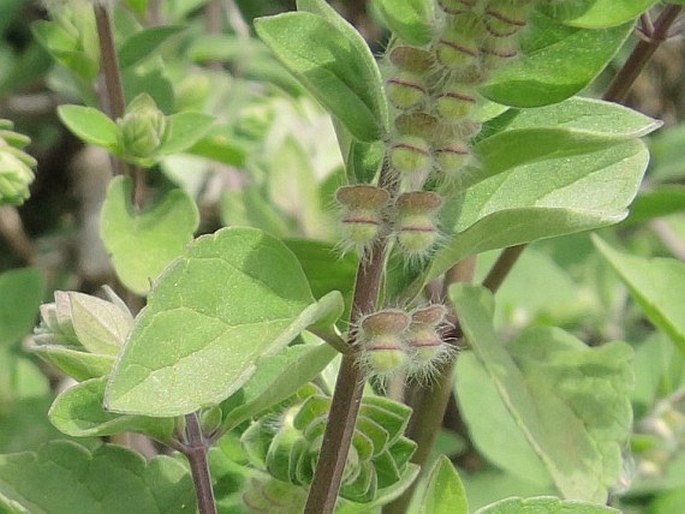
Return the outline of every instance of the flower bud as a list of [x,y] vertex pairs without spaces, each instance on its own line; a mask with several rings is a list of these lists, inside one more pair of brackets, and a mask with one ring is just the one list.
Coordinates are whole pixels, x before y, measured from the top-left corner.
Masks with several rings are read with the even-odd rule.
[[20,205],[30,196],[29,187],[35,177],[34,170],[37,164],[36,160],[22,150],[31,141],[28,137],[12,130],[13,126],[12,121],[0,119],[0,204]]
[[435,61],[433,55],[427,50],[410,46],[401,45],[393,48],[389,53],[389,58],[392,63],[400,69],[409,72],[421,75],[426,73],[435,67]]
[[474,110],[476,106],[476,98],[474,88],[466,85],[456,83],[451,85],[444,89],[436,101],[436,108],[438,113],[445,119],[449,121],[457,121],[470,115]]
[[403,367],[407,358],[403,341],[403,334],[410,324],[411,320],[410,316],[403,311],[389,309],[368,315],[362,319],[359,331],[358,340],[363,352],[362,357],[364,363],[370,372],[376,375],[385,376],[397,371]]
[[412,314],[412,321],[407,331],[406,341],[409,351],[411,361],[410,368],[410,375],[426,378],[431,376],[437,370],[437,365],[451,358],[455,351],[454,347],[444,342],[440,333],[440,328],[444,323],[447,311],[443,305],[436,304],[417,309]]
[[386,82],[386,89],[388,98],[394,107],[403,110],[409,109],[416,106],[425,100],[427,96],[427,87],[420,77],[411,73],[405,72],[400,72]]
[[528,11],[510,0],[493,0],[485,10],[485,26],[487,30],[492,36],[499,37],[508,37],[515,34],[527,25],[526,15]]
[[346,238],[353,246],[363,247],[371,243],[379,235],[383,220],[383,210],[390,200],[389,194],[386,190],[366,184],[361,184],[350,186],[343,186],[336,191],[336,200],[346,208],[342,218],[342,223]]
[[120,133],[120,144],[125,155],[130,159],[142,165],[151,165],[150,160],[160,148],[167,138],[167,124],[165,115],[157,107],[154,101],[146,92],[135,98],[130,104],[124,117],[118,121]]
[[395,118],[395,126],[400,134],[405,135],[418,137],[426,141],[432,142],[441,137],[445,132],[446,128],[437,117],[422,111],[415,111],[407,113],[402,113]]
[[447,175],[452,175],[464,167],[470,158],[470,151],[467,145],[459,142],[454,143],[434,150],[435,158],[437,164],[441,171]]
[[477,0],[438,0],[438,5],[445,13],[453,15],[470,12],[477,4]]
[[518,55],[518,42],[516,37],[497,38],[493,37],[486,39],[480,47],[483,63],[486,68],[492,69],[503,65],[509,62]]
[[479,56],[479,50],[475,40],[471,38],[458,34],[451,34],[445,33],[437,42],[435,45],[436,58],[439,63],[450,71],[462,71],[477,63]]
[[432,164],[432,158],[429,145],[424,138],[413,136],[400,136],[395,139],[390,148],[390,161],[395,169],[404,174],[415,174],[424,172],[429,170]]
[[438,211],[442,204],[442,200],[436,193],[427,191],[415,191],[401,194],[396,201],[397,217],[395,221],[395,227],[399,246],[411,257],[419,257],[426,254],[438,240],[439,234],[436,217]]

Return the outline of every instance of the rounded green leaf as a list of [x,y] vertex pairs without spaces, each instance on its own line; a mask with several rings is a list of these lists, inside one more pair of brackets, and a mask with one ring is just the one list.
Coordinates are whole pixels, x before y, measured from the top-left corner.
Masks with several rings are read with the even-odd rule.
[[475,514],[620,514],[618,510],[604,505],[594,504],[580,501],[566,500],[554,497],[535,497],[533,498],[508,498],[479,509]]
[[632,31],[632,23],[602,30],[579,29],[565,26],[541,13],[536,13],[521,43],[521,58],[512,64],[498,69],[487,83],[479,90],[483,95],[496,102],[519,107],[535,107],[559,102],[576,94],[588,85],[604,68],[612,59]]
[[384,97],[380,72],[363,38],[348,24],[349,30],[342,30],[340,24],[332,22],[322,16],[306,12],[291,12],[255,20],[255,28],[258,35],[290,71],[334,116],[338,118],[358,140],[371,142],[381,139],[386,129],[387,107]]
[[112,256],[112,260],[117,274],[123,283],[134,292],[143,295],[148,293],[151,281],[159,275],[169,262],[182,253],[186,245],[192,240],[193,234],[199,224],[199,214],[195,203],[180,189],[170,191],[147,211],[136,213],[131,203],[132,183],[130,179],[125,177],[116,177],[110,183],[102,210],[100,232],[106,248]]
[[0,274],[0,347],[16,343],[29,333],[34,325],[36,316],[43,296],[44,282],[41,272],[37,269],[31,268],[25,268],[6,271]]
[[116,123],[101,111],[93,108],[75,105],[63,105],[58,108],[58,114],[61,120],[72,133],[87,143],[102,147],[115,154],[118,154],[118,129]]
[[421,503],[419,509],[419,514],[468,514],[468,505],[466,496],[466,492],[457,472],[447,456],[441,455],[436,462],[429,476],[428,483]]
[[568,25],[577,27],[598,29],[616,26],[631,21],[658,2],[657,0],[576,0],[555,5],[551,10],[555,17]]
[[306,278],[295,256],[278,240],[256,229],[228,228],[199,238],[187,248],[185,254],[174,261],[159,278],[149,298],[148,305],[138,316],[133,330],[112,373],[105,398],[105,406],[112,411],[161,417],[168,417],[190,413],[202,407],[218,404],[243,386],[254,373],[260,358],[276,353],[308,326],[329,314],[329,305],[323,309],[314,303]]

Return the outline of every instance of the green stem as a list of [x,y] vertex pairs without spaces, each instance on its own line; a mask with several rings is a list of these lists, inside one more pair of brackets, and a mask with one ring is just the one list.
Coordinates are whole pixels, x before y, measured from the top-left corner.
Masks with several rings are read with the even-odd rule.
[[[358,362],[359,353],[355,348],[355,334],[352,329],[348,338],[349,347],[355,349],[343,355],[342,362],[337,379],[325,432],[320,453],[305,509],[305,514],[329,514],[334,511],[345,465],[356,423],[366,378],[365,372]],[[380,238],[369,252],[365,252],[359,264],[350,319],[350,326],[355,327],[363,315],[373,312],[377,303],[383,274],[387,244],[386,238]],[[384,166],[381,172],[380,185],[394,195],[398,181],[394,180],[389,166]]]
[[191,413],[186,416],[186,442],[183,447],[182,451],[189,463],[196,492],[199,514],[217,514],[211,477],[207,460],[208,446],[203,436],[197,413]]

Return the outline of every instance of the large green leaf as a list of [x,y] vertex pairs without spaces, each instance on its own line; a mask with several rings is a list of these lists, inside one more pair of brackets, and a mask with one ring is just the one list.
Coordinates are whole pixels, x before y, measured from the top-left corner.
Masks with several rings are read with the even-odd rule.
[[535,107],[559,102],[576,94],[588,85],[604,68],[612,59],[632,31],[632,23],[602,30],[579,29],[566,26],[544,14],[537,12],[533,16],[529,28],[524,34],[521,44],[521,57],[513,63],[497,69],[490,80],[480,89],[481,93],[488,98],[499,103],[521,107]]
[[333,23],[328,18],[308,12],[292,12],[255,20],[255,28],[259,36],[291,72],[334,116],[338,118],[357,139],[364,141],[374,141],[380,139],[386,131],[387,119],[387,109],[379,70],[367,45],[354,28],[343,22]]
[[552,7],[552,12],[555,17],[572,26],[597,29],[616,26],[632,20],[658,2],[657,0],[576,0],[572,2],[559,3]]
[[[648,162],[648,151],[639,140],[632,140],[578,155],[547,159],[518,166],[489,178],[468,189],[462,198],[443,209],[444,225],[453,224],[455,233],[435,255],[427,274],[428,281],[437,277],[466,256],[489,250],[591,229],[620,222],[627,214],[627,207],[635,196]],[[533,139],[528,144],[536,145]]]
[[510,498],[502,500],[478,510],[475,514],[618,514],[621,512],[608,506],[576,501],[567,501],[554,497],[535,497],[533,498]]
[[593,241],[601,254],[609,263],[629,289],[631,295],[640,306],[648,318],[660,329],[667,334],[680,349],[685,352],[685,294],[685,263],[675,259],[667,258],[648,259],[619,252],[613,249],[598,237],[594,237]]
[[159,201],[148,210],[141,213],[135,213],[131,200],[132,184],[131,179],[124,177],[116,177],[111,181],[101,213],[101,236],[112,258],[115,269],[122,282],[133,291],[139,294],[147,294],[152,280],[158,276],[169,262],[182,253],[185,246],[190,242],[199,223],[199,214],[195,203],[180,189],[170,191]]
[[76,437],[89,437],[114,435],[124,432],[137,432],[146,434],[162,441],[169,441],[174,432],[175,426],[175,420],[170,418],[165,419],[126,415],[121,415],[105,411],[102,406],[107,377],[101,377],[85,381],[63,392],[56,398],[51,407],[48,416],[52,424],[65,434]]
[[36,453],[23,453],[0,455],[0,505],[14,502],[34,514],[91,514],[96,513],[119,514],[181,514],[195,511],[195,495],[190,474],[178,460],[164,456],[156,457],[147,463],[141,455],[119,446],[104,445],[91,452],[77,444],[65,441],[57,441],[45,445]]
[[450,288],[450,294],[466,337],[494,384],[503,402],[531,447],[541,460],[565,498],[601,503],[606,502],[609,488],[617,482],[622,471],[621,447],[625,444],[631,430],[632,414],[628,393],[633,378],[630,364],[632,349],[624,343],[611,343],[591,349],[572,336],[558,329],[544,328],[524,334],[514,344],[506,346],[497,338],[492,325],[493,297],[486,289],[472,286],[456,285]]
[[197,239],[161,276],[149,298],[148,304],[138,317],[132,333],[112,373],[105,398],[106,408],[118,412],[166,417],[190,413],[201,407],[218,404],[242,387],[254,373],[260,358],[277,353],[307,327],[331,315],[331,310],[340,306],[325,299],[315,305],[306,278],[295,256],[278,240],[258,230],[243,228],[228,228]]
[[434,36],[433,32],[434,16],[434,4],[432,0],[376,0],[374,3],[388,28],[403,40],[411,44],[422,46],[430,43]]
[[23,268],[6,271],[0,274],[0,347],[16,343],[31,331],[35,323],[35,319],[43,296],[44,282],[42,275],[38,269],[30,268]]
[[466,496],[466,492],[457,472],[451,462],[446,456],[442,455],[437,460],[429,476],[425,492],[419,508],[419,514],[468,514],[468,505]]

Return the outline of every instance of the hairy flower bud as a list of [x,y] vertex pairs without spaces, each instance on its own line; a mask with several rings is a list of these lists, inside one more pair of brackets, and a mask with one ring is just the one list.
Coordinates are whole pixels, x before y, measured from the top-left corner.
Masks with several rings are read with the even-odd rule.
[[437,370],[437,365],[451,358],[455,351],[454,347],[444,342],[439,330],[444,323],[448,310],[442,305],[435,304],[416,309],[412,314],[412,321],[407,331],[406,341],[411,359],[410,374],[422,378],[429,377]]
[[438,0],[438,5],[445,13],[453,15],[471,12],[476,5],[478,0]]
[[514,35],[526,26],[527,22],[526,18],[527,14],[527,9],[525,9],[510,0],[494,0],[486,8],[484,14],[485,27],[492,36],[499,37],[508,37]]
[[427,191],[415,191],[401,194],[397,199],[395,204],[397,212],[395,227],[399,246],[411,257],[421,257],[431,250],[438,239],[439,233],[437,222],[437,213],[442,204],[442,199],[436,193]]
[[492,37],[484,40],[480,48],[482,56],[482,60],[485,67],[491,69],[501,66],[509,62],[518,55],[518,42],[516,37]]
[[393,373],[402,368],[406,361],[407,357],[403,340],[403,334],[410,324],[411,320],[410,316],[403,311],[389,309],[368,315],[362,319],[359,330],[358,341],[362,349],[363,361],[371,374],[383,377]]
[[405,45],[401,45],[393,48],[389,53],[389,58],[392,63],[400,69],[409,72],[420,75],[429,72],[435,65],[434,55],[427,50],[415,47]]
[[479,49],[475,39],[456,33],[445,33],[436,43],[434,47],[437,61],[449,71],[462,71],[478,63],[479,55]]
[[120,145],[125,155],[130,159],[142,165],[149,164],[148,160],[153,157],[165,141],[167,136],[167,125],[166,116],[158,108],[154,101],[146,92],[135,98],[129,105],[125,116],[118,121],[120,133]]
[[452,175],[462,169],[466,164],[469,161],[471,153],[467,145],[460,142],[457,142],[434,150],[436,162],[441,171],[447,175]]
[[429,146],[425,139],[415,136],[399,136],[391,143],[390,150],[390,161],[394,168],[401,173],[410,175],[411,174],[421,173],[429,170],[432,164],[432,158]]
[[468,116],[473,112],[476,106],[475,88],[467,85],[456,83],[445,88],[436,100],[436,108],[439,115],[449,121],[456,121]]
[[383,221],[383,211],[390,199],[389,193],[385,190],[371,185],[361,184],[350,186],[343,186],[336,191],[336,199],[345,209],[342,219],[343,229],[345,233],[345,237],[350,244],[357,247],[363,247],[374,241],[379,234]]
[[425,84],[419,76],[408,72],[400,72],[389,79],[386,83],[386,89],[388,98],[394,107],[403,110],[409,109],[418,105],[424,101],[427,97],[428,92]]

